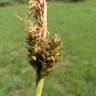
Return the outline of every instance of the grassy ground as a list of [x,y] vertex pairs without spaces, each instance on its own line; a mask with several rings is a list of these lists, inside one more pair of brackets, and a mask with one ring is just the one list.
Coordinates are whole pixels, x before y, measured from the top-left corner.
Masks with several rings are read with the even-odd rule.
[[[51,34],[60,33],[64,47],[63,52],[64,50],[64,56],[62,62],[58,66],[57,70],[49,77],[46,80],[44,88],[43,96],[96,96],[96,43],[96,2],[94,1],[90,2],[80,3],[72,3],[68,4],[56,3],[49,3],[48,10],[48,23],[49,31]],[[27,7],[23,5],[19,6],[12,7],[0,8],[0,96],[36,96],[34,95],[35,85],[35,74],[31,67],[27,62],[25,49],[23,45],[26,36],[26,32],[24,30],[25,27],[22,21],[20,21],[17,17],[17,15],[24,16],[25,16]]]

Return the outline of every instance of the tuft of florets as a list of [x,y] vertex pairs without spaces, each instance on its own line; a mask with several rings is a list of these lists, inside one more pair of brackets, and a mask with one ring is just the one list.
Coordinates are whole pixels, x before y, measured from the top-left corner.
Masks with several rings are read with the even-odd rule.
[[29,0],[29,11],[28,20],[30,20],[30,16],[32,16],[33,19],[33,23],[29,23],[27,28],[26,28],[28,35],[27,34],[26,46],[28,58],[30,64],[37,70],[41,77],[44,77],[48,75],[53,71],[54,67],[54,66],[58,61],[59,63],[59,59],[61,55],[61,48],[60,37],[57,35],[53,36],[51,40],[47,40],[46,36],[47,28],[46,13],[46,4],[45,0]]

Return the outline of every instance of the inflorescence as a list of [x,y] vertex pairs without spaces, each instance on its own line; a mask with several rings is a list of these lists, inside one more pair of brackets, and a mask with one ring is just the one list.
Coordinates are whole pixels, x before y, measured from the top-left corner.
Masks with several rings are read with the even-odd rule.
[[61,52],[61,48],[60,37],[57,35],[56,35],[52,38],[50,39],[52,40],[48,40],[46,36],[47,30],[47,23],[45,15],[46,9],[46,5],[44,0],[30,0],[29,3],[29,10],[28,21],[32,21],[30,19],[31,16],[33,19],[33,21],[29,23],[28,22],[27,30],[28,36],[27,34],[26,47],[28,55],[28,59],[31,65],[37,70],[41,77],[45,77],[46,76],[53,71],[53,68],[56,63],[60,60]]

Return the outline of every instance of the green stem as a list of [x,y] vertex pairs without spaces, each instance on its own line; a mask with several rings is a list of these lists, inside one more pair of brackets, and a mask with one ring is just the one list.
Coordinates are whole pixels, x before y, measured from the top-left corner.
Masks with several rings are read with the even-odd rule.
[[40,78],[36,83],[36,96],[41,96],[42,95],[42,91],[44,82],[44,78]]

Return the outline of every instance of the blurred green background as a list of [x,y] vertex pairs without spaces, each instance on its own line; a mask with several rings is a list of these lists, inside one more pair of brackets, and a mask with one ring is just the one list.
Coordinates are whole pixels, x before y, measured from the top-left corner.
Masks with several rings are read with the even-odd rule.
[[[44,87],[43,95],[41,96],[96,96],[96,0],[84,0],[86,1],[76,2],[66,2],[68,3],[62,2],[48,2],[48,28],[51,35],[53,35],[57,33],[59,33],[61,37],[63,45],[63,50],[64,54],[62,57],[62,62],[59,64],[57,64],[56,70],[47,78],[46,79]],[[0,53],[0,96],[34,96],[35,90],[35,79],[36,79],[34,70],[32,68],[27,61],[26,50],[23,44],[26,38],[25,26],[25,22],[21,20],[20,19],[19,17],[25,18],[27,13],[28,7],[27,3],[23,4],[27,1],[23,2],[22,0],[0,0]]]

